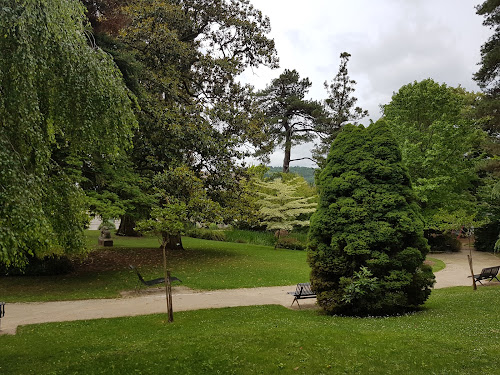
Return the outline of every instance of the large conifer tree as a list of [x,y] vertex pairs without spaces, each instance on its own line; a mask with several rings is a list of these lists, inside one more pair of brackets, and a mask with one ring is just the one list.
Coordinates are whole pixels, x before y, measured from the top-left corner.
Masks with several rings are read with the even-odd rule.
[[366,315],[379,315],[403,313],[415,309],[428,298],[434,277],[430,268],[422,264],[429,248],[423,236],[423,226],[418,206],[415,201],[408,173],[401,161],[401,153],[387,126],[381,121],[367,128],[347,125],[334,142],[325,167],[318,176],[317,183],[320,195],[320,204],[311,219],[308,250],[308,260],[312,268],[311,278],[312,286],[318,295],[318,302],[329,314]]

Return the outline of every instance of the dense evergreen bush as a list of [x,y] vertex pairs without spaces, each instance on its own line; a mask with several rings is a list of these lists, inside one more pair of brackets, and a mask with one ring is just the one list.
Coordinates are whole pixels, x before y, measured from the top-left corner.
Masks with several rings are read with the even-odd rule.
[[42,259],[32,256],[28,257],[28,263],[24,268],[20,268],[13,266],[8,267],[0,263],[0,275],[5,276],[18,276],[22,275],[29,276],[41,276],[62,275],[67,274],[74,270],[72,261],[66,256],[55,255],[52,255],[41,258]]
[[430,247],[430,252],[459,252],[462,246],[461,242],[457,239],[455,234],[447,232],[437,232],[430,230],[425,231],[425,237],[427,240]]
[[490,252],[494,252],[495,247],[495,243],[499,240],[498,233],[500,226],[500,220],[496,220],[481,227],[475,230],[475,240],[474,245],[476,250],[481,251]]
[[311,276],[312,288],[317,292],[319,305],[329,314],[363,315],[383,315],[403,313],[417,309],[428,297],[434,281],[434,276],[429,266],[422,265],[429,248],[423,234],[423,226],[418,206],[415,201],[408,173],[401,162],[401,153],[387,126],[381,121],[366,128],[347,125],[333,143],[325,168],[319,174],[316,182],[320,196],[320,204],[311,219],[308,248],[308,260],[312,269]]

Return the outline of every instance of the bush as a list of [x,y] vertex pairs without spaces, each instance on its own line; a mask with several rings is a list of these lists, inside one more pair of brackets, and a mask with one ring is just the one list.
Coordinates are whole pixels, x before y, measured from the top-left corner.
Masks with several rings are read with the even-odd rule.
[[499,237],[500,219],[480,227],[475,230],[475,241],[474,245],[476,250],[480,251],[489,252],[494,252],[495,243],[498,241]]
[[437,233],[429,231],[426,235],[427,240],[430,247],[430,252],[459,252],[462,246],[461,242],[456,238],[456,236],[451,233]]
[[270,232],[266,231],[243,230],[241,229],[233,229],[225,231],[226,241],[231,242],[244,243],[248,243],[257,245],[274,246],[275,242],[274,234]]
[[66,256],[50,255],[52,256],[47,256],[41,259],[34,257],[28,257],[28,263],[25,268],[22,269],[13,267],[6,267],[0,264],[0,275],[4,275],[17,276],[21,275],[30,276],[43,276],[69,274],[73,269],[73,265],[70,259]]
[[190,237],[203,239],[217,241],[225,241],[226,239],[225,232],[221,230],[215,230],[199,228],[195,228],[197,229],[192,229],[187,232],[186,235]]
[[429,297],[434,280],[431,268],[423,263],[429,249],[423,234],[423,225],[419,207],[416,202],[408,173],[401,160],[401,153],[387,126],[381,121],[366,128],[346,125],[333,144],[325,167],[319,174],[317,182],[320,198],[319,206],[311,219],[308,248],[308,261],[312,269],[311,276],[312,289],[316,292],[319,305],[329,314],[357,315],[361,316],[399,314],[417,309]]
[[304,250],[306,247],[306,245],[298,240],[299,239],[289,236],[285,236],[287,237],[280,237],[277,241],[275,247],[278,248],[297,250]]

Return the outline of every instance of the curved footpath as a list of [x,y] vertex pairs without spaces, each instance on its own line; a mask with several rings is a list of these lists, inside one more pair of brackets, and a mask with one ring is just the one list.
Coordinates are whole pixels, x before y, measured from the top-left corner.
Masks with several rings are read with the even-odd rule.
[[[166,312],[166,305],[164,289],[160,288],[141,293],[124,293],[122,298],[30,303],[7,303],[5,316],[1,321],[0,334],[15,334],[19,325],[66,321],[83,320],[162,313]],[[211,308],[277,304],[290,308],[298,309],[297,304],[291,307],[293,297],[286,293],[295,290],[295,285],[289,286],[221,290],[198,292],[182,287],[173,287],[173,303],[174,311],[181,311]],[[456,253],[444,254],[432,254],[431,256],[445,262],[446,268],[436,273],[436,281],[435,288],[472,285],[467,259],[468,250]],[[478,273],[482,268],[500,265],[500,259],[492,254],[472,251],[474,271]],[[315,308],[315,299],[300,300],[301,308]],[[499,285],[499,282],[491,282],[486,285]]]

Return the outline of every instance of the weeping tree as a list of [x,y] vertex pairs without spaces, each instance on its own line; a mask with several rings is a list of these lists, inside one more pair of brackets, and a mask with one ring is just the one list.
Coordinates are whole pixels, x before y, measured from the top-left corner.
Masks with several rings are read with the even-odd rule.
[[312,287],[317,293],[319,305],[329,314],[365,315],[381,315],[402,313],[416,309],[427,299],[435,279],[430,267],[422,264],[429,248],[423,236],[423,223],[412,189],[408,173],[401,160],[401,153],[387,126],[381,121],[367,128],[346,125],[333,144],[325,167],[318,176],[317,182],[320,198],[318,207],[311,219],[308,248],[308,261],[312,269],[311,276]]
[[0,14],[0,155],[0,265],[22,267],[34,259],[56,254],[69,254],[82,251],[85,245],[83,230],[88,221],[85,196],[81,188],[83,163],[93,163],[93,154],[103,158],[122,155],[129,145],[135,121],[128,90],[124,86],[121,75],[110,56],[95,46],[84,25],[84,8],[79,2],[59,0],[21,0],[2,3]]

